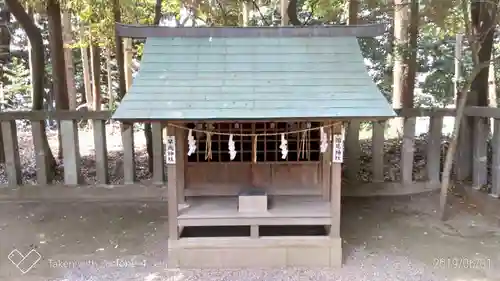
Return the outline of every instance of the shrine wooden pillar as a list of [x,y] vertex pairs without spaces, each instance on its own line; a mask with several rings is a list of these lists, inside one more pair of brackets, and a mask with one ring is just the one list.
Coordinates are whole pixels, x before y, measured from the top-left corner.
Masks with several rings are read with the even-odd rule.
[[176,138],[176,127],[167,126],[166,146],[165,150],[167,167],[167,172],[168,216],[168,228],[169,240],[178,240],[180,235],[179,231],[178,222],[178,199],[177,176],[177,167],[176,167],[178,158],[183,157],[183,155],[177,153]]
[[182,129],[176,128],[175,132],[176,146],[176,178],[177,194],[178,204],[185,204],[185,173],[187,160],[186,141],[187,143],[186,131]]
[[332,137],[332,158],[330,169],[330,196],[331,216],[331,220],[330,237],[335,238],[340,238],[341,210],[341,174],[343,158],[344,142],[344,136],[342,127],[341,123],[333,126],[331,131],[332,131],[331,137]]

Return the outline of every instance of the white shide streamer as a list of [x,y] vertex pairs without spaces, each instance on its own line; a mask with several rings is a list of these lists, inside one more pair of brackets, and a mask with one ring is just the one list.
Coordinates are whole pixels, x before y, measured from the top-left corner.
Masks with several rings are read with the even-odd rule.
[[234,160],[237,152],[235,150],[235,143],[233,139],[233,135],[232,134],[229,136],[228,147],[230,158],[230,160]]
[[188,133],[188,151],[187,155],[189,156],[193,154],[196,150],[196,141],[193,135],[193,132],[191,128]]
[[282,157],[282,159],[286,159],[287,157],[288,152],[287,141],[285,138],[285,134],[283,132],[281,135],[281,142],[280,146]]
[[322,126],[320,129],[320,141],[321,139],[320,149],[321,153],[325,153],[327,151],[328,145],[328,138],[327,134]]

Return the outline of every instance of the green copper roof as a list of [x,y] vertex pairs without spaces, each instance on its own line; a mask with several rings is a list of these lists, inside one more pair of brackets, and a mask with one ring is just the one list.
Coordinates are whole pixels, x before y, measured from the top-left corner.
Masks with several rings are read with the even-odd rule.
[[395,115],[390,105],[369,76],[356,37],[287,37],[273,38],[265,37],[243,38],[205,37],[199,38],[179,37],[147,38],[139,73],[134,79],[131,87],[113,116],[114,119],[167,119],[171,120],[250,119],[304,118],[323,117],[390,117]]

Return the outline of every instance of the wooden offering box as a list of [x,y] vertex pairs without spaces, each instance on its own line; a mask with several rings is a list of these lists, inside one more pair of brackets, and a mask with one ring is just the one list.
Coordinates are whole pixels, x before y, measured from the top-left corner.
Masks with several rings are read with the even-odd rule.
[[268,212],[268,196],[265,190],[256,188],[246,189],[241,191],[238,195],[238,211],[243,213]]

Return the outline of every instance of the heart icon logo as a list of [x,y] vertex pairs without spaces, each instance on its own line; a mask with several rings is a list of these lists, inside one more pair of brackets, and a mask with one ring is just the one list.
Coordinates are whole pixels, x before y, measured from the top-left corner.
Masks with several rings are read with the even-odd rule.
[[8,258],[21,272],[23,274],[24,274],[28,272],[40,261],[42,257],[40,253],[33,249],[28,252],[29,253],[23,254],[18,250],[16,248],[9,253]]

